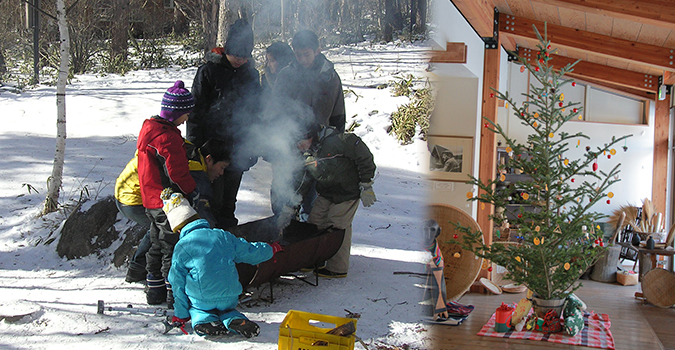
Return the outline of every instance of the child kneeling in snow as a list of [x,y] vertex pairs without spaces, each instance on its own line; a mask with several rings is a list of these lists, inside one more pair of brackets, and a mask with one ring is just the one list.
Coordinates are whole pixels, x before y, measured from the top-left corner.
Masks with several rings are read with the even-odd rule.
[[236,332],[248,338],[259,335],[259,326],[235,309],[242,289],[236,268],[236,263],[258,264],[268,260],[276,253],[282,249],[278,242],[269,244],[262,242],[249,242],[221,229],[211,229],[207,221],[199,218],[196,212],[180,193],[174,193],[169,189],[165,189],[161,196],[164,201],[164,207],[170,226],[174,232],[180,232],[180,238],[174,249],[172,262],[168,277],[173,289],[174,299],[174,315],[172,321],[183,325],[191,319],[194,331],[200,336],[213,335],[223,335]]

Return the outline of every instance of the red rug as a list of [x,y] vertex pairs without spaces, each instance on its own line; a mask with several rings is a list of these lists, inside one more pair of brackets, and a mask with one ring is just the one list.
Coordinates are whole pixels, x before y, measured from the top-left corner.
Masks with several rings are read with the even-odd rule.
[[477,335],[497,337],[513,339],[521,339],[545,341],[573,345],[578,345],[597,348],[610,349],[615,349],[614,339],[610,330],[611,324],[608,315],[604,314],[597,315],[593,312],[589,313],[585,312],[584,317],[584,321],[585,327],[580,333],[573,337],[568,336],[563,333],[545,333],[537,331],[524,331],[518,332],[513,330],[503,333],[494,331],[495,319],[495,313],[491,318],[482,328]]

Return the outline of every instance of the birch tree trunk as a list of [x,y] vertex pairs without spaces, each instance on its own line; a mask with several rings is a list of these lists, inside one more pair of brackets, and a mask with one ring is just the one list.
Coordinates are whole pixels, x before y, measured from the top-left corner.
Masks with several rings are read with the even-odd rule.
[[43,215],[55,211],[58,207],[59,194],[62,182],[63,169],[66,143],[66,112],[65,108],[66,86],[69,69],[69,56],[70,42],[64,0],[56,0],[56,11],[60,36],[60,65],[58,73],[56,98],[57,110],[57,129],[56,148],[53,167],[52,174],[48,182],[48,191],[43,210]]

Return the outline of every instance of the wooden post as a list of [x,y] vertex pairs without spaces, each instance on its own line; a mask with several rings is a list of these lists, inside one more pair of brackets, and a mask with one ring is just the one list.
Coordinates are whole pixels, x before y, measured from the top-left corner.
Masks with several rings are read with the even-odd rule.
[[[496,49],[485,49],[484,54],[484,67],[482,101],[482,109],[481,113],[483,117],[496,123],[499,99],[495,97],[489,97],[495,92],[490,88],[499,89],[499,81],[501,46],[499,43]],[[494,180],[496,175],[496,134],[484,127],[487,122],[483,119],[480,124],[481,128],[480,133],[479,179],[484,183]],[[477,202],[478,208],[477,221],[483,233],[484,243],[491,246],[492,242],[493,223],[488,216],[494,213],[494,206],[490,204]],[[490,271],[483,269],[478,277],[484,277],[490,279]],[[480,190],[478,194],[479,196],[485,191]]]
[[669,106],[670,96],[667,96],[665,100],[655,102],[654,141],[653,167],[652,196],[651,200],[658,211],[666,215],[666,191],[668,184],[667,179],[668,155],[669,149],[668,145],[669,133],[669,117],[670,113]]

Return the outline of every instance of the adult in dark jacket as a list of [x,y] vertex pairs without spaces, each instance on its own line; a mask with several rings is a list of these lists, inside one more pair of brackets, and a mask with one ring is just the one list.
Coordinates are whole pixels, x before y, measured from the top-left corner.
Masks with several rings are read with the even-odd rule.
[[[315,179],[318,195],[307,222],[317,225],[319,229],[333,227],[345,230],[345,237],[339,250],[332,258],[327,261],[325,267],[318,270],[318,275],[323,277],[334,278],[346,277],[349,267],[352,232],[352,222],[358,207],[359,198],[365,207],[371,206],[376,200],[372,186],[376,168],[372,153],[359,137],[354,134],[338,132],[335,128],[315,125],[297,145],[299,150],[305,152],[305,170],[306,176],[302,186],[307,186],[308,179]],[[280,226],[284,227],[291,220],[285,215],[279,215]],[[298,206],[291,203],[282,212],[287,213],[293,212],[287,208]]]
[[270,94],[280,71],[291,63],[296,61],[294,52],[290,46],[284,42],[276,41],[266,48],[266,61],[262,76],[261,77],[261,85],[264,91],[269,91]]
[[[294,35],[291,45],[296,57],[296,61],[280,71],[277,77],[274,87],[274,93],[277,103],[292,104],[299,104],[309,107],[311,113],[307,115],[287,116],[306,119],[301,121],[305,125],[312,122],[327,126],[334,126],[340,133],[345,131],[345,109],[344,98],[341,80],[333,65],[321,52],[317,35],[309,30],[301,30]],[[286,106],[293,110],[297,106]]]
[[[307,125],[311,123],[335,127],[338,132],[344,132],[346,119],[344,98],[341,80],[332,63],[321,52],[318,37],[314,32],[307,30],[300,30],[294,36],[291,43],[297,60],[279,72],[273,91],[273,101],[282,118],[288,119],[290,124],[294,122],[298,125]],[[312,204],[316,197],[316,191],[313,185],[309,185],[306,192],[302,194],[303,198],[302,207],[300,211],[300,219],[305,220],[312,208]]]
[[258,72],[250,61],[253,47],[253,32],[247,21],[240,19],[230,26],[226,43],[224,49],[215,49],[208,55],[206,63],[199,68],[194,79],[192,90],[195,100],[195,109],[187,124],[187,139],[199,147],[210,138],[233,139],[232,162],[223,175],[213,182],[214,197],[211,206],[220,228],[228,228],[236,226],[238,222],[234,214],[236,198],[244,171],[248,170],[257,160],[256,145],[246,144],[255,138],[250,137],[252,126],[258,123],[257,116],[259,109],[260,80]]

